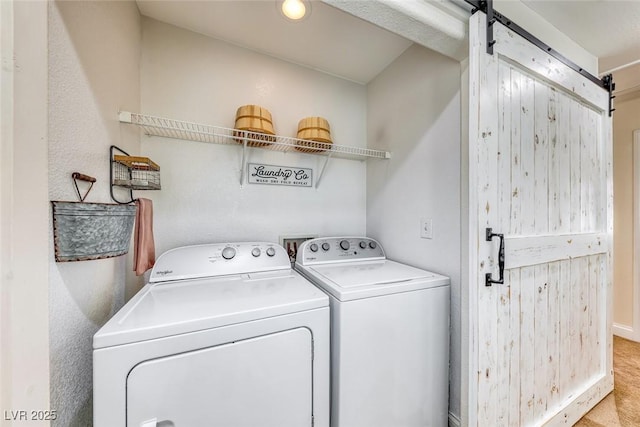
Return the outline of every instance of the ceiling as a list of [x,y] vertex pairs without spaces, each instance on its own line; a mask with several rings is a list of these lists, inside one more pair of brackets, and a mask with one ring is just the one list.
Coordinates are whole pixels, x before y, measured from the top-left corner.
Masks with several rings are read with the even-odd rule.
[[556,27],[560,29],[573,40],[599,59],[600,70],[605,71],[631,62],[640,59],[640,1],[633,0],[522,0],[525,4],[539,14]]
[[311,6],[311,14],[300,22],[292,22],[283,17],[277,7],[277,1],[157,1],[138,0],[137,4],[142,15],[146,16],[263,53],[319,70],[360,83],[366,83],[376,76],[410,46],[412,42],[374,25],[349,15],[322,2],[314,1]]
[[[326,2],[347,5],[346,1],[311,1],[311,15],[297,23],[286,20],[278,10],[276,0],[228,0],[190,1],[137,0],[138,7],[143,15],[247,48],[363,84],[369,82],[411,45],[412,41],[330,6]],[[521,0],[525,4],[599,59],[600,70],[605,71],[640,59],[640,0]],[[461,0],[381,0],[376,3],[392,7],[418,5],[428,2],[448,15],[433,16],[434,8],[430,8],[431,20],[444,21],[446,27],[451,27],[451,19],[459,23],[469,14],[451,5],[465,3]],[[410,30],[403,33],[409,38],[427,46],[438,34],[429,33],[429,23],[411,29],[417,36],[412,39]],[[640,80],[640,64],[624,71],[631,80]],[[413,22],[395,19],[397,25],[386,27],[401,32]],[[355,7],[366,8],[375,3],[360,0],[351,2]],[[375,19],[387,10],[381,9],[369,14]],[[458,43],[467,43],[460,39]]]

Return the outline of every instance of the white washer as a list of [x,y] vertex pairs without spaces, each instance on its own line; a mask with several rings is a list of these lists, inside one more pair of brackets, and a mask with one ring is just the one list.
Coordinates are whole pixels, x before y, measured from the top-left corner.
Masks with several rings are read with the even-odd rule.
[[157,260],[148,284],[94,335],[94,427],[165,427],[176,426],[273,427],[329,426],[329,302],[327,296],[292,269],[286,251],[279,245],[267,243],[232,243],[183,247],[166,252]]
[[448,370],[450,283],[449,278],[386,259],[383,249],[375,240],[363,237],[342,237],[338,238],[322,238],[305,241],[297,251],[296,269],[330,296],[331,312],[331,368],[332,374],[331,427],[445,427],[448,423]]

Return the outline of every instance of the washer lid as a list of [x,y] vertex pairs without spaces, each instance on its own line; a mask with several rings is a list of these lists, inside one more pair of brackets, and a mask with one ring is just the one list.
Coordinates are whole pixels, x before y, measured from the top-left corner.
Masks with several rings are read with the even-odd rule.
[[435,277],[435,274],[406,265],[391,261],[385,260],[373,261],[360,263],[338,264],[333,264],[311,267],[326,279],[331,281],[343,288],[350,288],[359,286],[378,285],[406,281],[414,279]]
[[382,295],[441,286],[449,284],[449,278],[431,272],[388,260],[328,264],[305,267],[297,266],[301,271],[320,287],[342,301]]
[[156,284],[148,284],[94,335],[93,348],[99,348],[154,339],[256,320],[329,306],[327,296],[291,269],[253,273],[216,278],[187,280]]

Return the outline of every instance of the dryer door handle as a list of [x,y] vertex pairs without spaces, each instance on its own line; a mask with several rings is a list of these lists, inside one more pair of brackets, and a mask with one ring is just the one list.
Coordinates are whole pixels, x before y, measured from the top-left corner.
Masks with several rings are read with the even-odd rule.
[[145,421],[143,421],[140,425],[140,427],[175,427],[175,424],[170,420],[166,420],[158,421],[157,418],[156,418]]

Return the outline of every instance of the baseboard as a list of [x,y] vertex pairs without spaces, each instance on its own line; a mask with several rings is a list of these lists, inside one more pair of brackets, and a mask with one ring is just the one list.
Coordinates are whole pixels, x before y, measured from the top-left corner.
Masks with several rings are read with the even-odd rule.
[[449,427],[461,427],[461,422],[459,418],[455,415],[451,413],[449,413],[449,417],[448,418],[449,422],[448,423]]
[[631,327],[625,325],[615,324],[614,322],[612,329],[614,335],[636,342],[640,342],[640,337],[638,333]]

